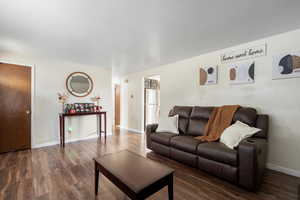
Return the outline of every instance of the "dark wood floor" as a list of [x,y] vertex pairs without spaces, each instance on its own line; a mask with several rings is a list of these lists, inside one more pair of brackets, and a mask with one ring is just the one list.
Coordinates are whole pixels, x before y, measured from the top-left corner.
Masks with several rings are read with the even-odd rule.
[[[94,195],[94,166],[92,160],[93,157],[122,150],[127,149],[147,157],[148,158],[165,164],[175,169],[174,190],[175,199],[199,200],[206,199],[212,200],[237,199],[273,200],[298,199],[297,188],[300,183],[300,179],[269,170],[266,173],[262,187],[257,193],[251,193],[229,183],[205,173],[165,158],[147,150],[145,147],[145,139],[143,135],[126,132],[115,131],[114,135],[107,138],[106,143],[104,140],[100,141],[96,139],[66,144],[65,150],[60,149],[58,145],[54,146],[31,150],[4,154],[0,155],[0,200],[28,199],[39,200],[46,200],[50,199],[57,200],[75,200],[80,199],[85,200],[94,199],[115,200],[119,199],[122,200],[129,199],[111,183],[105,178],[101,178],[99,195],[96,199]],[[165,188],[148,199],[163,200],[167,199],[167,188]]]

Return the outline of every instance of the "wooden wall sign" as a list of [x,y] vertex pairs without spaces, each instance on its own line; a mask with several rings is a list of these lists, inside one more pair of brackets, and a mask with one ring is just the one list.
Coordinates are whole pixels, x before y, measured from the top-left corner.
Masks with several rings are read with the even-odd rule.
[[225,53],[220,56],[221,62],[221,63],[225,63],[236,62],[236,61],[249,59],[257,57],[266,56],[266,44],[262,44],[264,45],[261,45],[245,49],[237,50]]

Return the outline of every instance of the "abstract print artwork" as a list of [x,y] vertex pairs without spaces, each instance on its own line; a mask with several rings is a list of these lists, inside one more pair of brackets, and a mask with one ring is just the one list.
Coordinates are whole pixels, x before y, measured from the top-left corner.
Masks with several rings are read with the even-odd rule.
[[282,54],[274,56],[273,61],[273,70],[272,75],[273,79],[278,79],[289,78],[300,77],[300,52],[296,53],[290,53]]
[[210,67],[201,67],[200,70],[200,77],[199,75],[200,80],[200,84],[201,86],[206,85],[210,85],[217,84],[218,72],[218,68],[217,66],[214,66]]
[[231,84],[241,84],[254,83],[254,76],[255,66],[255,62],[244,62],[240,63],[237,63],[229,65],[229,79]]

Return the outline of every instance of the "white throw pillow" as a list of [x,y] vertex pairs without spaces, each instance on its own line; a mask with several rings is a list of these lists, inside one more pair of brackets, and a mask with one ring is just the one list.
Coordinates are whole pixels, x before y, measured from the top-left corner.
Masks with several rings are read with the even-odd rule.
[[224,130],[221,136],[220,141],[221,142],[230,148],[233,149],[238,146],[240,142],[244,139],[252,136],[256,133],[260,131],[260,129],[253,127],[251,127],[248,125],[239,121],[235,121],[237,122]]
[[179,134],[178,127],[178,120],[179,116],[178,115],[174,115],[176,116],[169,117],[167,121],[167,123],[162,126],[163,125],[159,125],[159,126],[156,132],[170,132],[174,133]]

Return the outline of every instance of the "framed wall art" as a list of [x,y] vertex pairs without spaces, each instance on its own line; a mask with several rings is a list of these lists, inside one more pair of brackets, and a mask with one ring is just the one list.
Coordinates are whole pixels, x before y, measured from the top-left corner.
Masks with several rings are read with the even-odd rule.
[[199,76],[200,84],[201,86],[208,85],[212,85],[217,84],[218,78],[218,66],[211,66],[209,67],[200,67],[200,71]]
[[277,55],[273,57],[272,74],[272,78],[274,79],[278,79],[291,78],[300,77],[300,52],[296,52],[294,53],[286,53]]
[[237,63],[229,65],[229,76],[230,84],[243,84],[254,83],[254,76],[255,66],[255,62],[251,61],[252,62],[247,62]]

